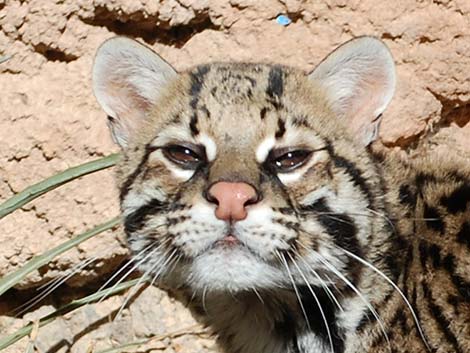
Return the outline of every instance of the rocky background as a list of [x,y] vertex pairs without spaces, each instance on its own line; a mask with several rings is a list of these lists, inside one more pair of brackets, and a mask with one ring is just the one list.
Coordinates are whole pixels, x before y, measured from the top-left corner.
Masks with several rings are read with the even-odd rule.
[[[309,71],[333,48],[352,37],[368,34],[382,38],[390,48],[397,63],[398,80],[397,93],[385,115],[381,130],[381,145],[415,157],[438,150],[452,149],[465,158],[470,155],[470,0],[336,0],[312,1],[278,0],[0,0],[0,56],[11,56],[0,68],[0,200],[5,200],[27,186],[64,169],[117,151],[108,134],[103,114],[90,91],[90,71],[94,53],[100,43],[117,34],[134,37],[152,47],[180,71],[193,65],[213,61],[266,61],[291,65]],[[71,314],[40,330],[34,338],[40,352],[91,352],[154,335],[162,335],[139,350],[149,352],[215,352],[214,344],[194,323],[187,312],[156,288],[146,288],[132,296],[127,308],[118,319],[113,319],[126,297],[115,296]],[[111,170],[88,176],[55,190],[0,221],[0,277],[18,268],[29,259],[118,214],[116,191]],[[35,317],[48,313],[57,305],[93,292],[127,257],[120,229],[97,236],[74,249],[30,276],[17,287],[0,298],[0,336],[13,331]],[[20,319],[14,318],[10,311],[36,293],[39,286],[61,275],[78,263],[96,256],[96,261],[75,275],[62,287],[47,297],[42,306]],[[5,352],[25,352],[29,339],[23,339]],[[287,27],[275,21],[279,15],[287,15],[292,21]]]

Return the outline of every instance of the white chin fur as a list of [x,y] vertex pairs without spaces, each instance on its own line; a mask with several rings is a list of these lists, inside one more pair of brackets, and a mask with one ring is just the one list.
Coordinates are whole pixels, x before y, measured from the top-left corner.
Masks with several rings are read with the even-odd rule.
[[226,291],[235,292],[256,289],[268,289],[280,286],[283,281],[284,275],[281,271],[267,264],[242,247],[228,248],[218,248],[210,250],[195,258],[190,268],[190,272],[188,275],[188,282],[195,291],[207,292],[208,291]]

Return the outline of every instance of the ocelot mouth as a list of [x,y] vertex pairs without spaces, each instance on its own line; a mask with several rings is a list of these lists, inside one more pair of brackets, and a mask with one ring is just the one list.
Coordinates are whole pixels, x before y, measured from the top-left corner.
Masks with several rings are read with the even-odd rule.
[[215,242],[214,247],[232,247],[237,246],[241,244],[240,240],[235,236],[231,234],[228,234],[222,239]]

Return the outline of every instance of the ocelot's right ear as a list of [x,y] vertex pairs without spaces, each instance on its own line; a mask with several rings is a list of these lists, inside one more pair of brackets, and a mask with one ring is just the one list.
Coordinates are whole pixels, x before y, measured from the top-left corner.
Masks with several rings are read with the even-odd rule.
[[121,148],[125,148],[139,124],[144,120],[147,113],[154,104],[165,87],[177,74],[173,68],[152,50],[134,40],[124,37],[116,37],[106,41],[99,47],[94,60],[92,79],[94,93],[99,103],[108,116],[110,129],[114,140]]

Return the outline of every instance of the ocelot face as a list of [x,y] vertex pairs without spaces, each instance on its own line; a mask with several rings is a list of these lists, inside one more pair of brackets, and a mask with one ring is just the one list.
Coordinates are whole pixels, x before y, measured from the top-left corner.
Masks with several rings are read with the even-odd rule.
[[[107,42],[100,48],[95,62],[94,77],[95,94],[110,118],[110,124],[116,141],[123,147],[124,157],[118,172],[121,183],[121,202],[128,242],[142,271],[172,287],[188,286],[197,291],[238,291],[291,287],[294,283],[320,285],[332,280],[336,271],[343,273],[355,270],[349,265],[345,251],[360,255],[366,251],[372,233],[371,212],[377,208],[378,183],[374,167],[364,147],[374,139],[378,122],[376,118],[386,106],[393,90],[393,72],[362,63],[363,79],[348,76],[349,68],[338,67],[337,61],[352,65],[344,56],[361,53],[370,54],[371,45],[382,45],[373,39],[365,38],[369,48],[350,42],[325,61],[309,76],[286,67],[254,64],[215,64],[197,67],[180,75],[150,50],[127,39],[118,38]],[[370,60],[391,62],[388,51],[379,46],[373,49],[383,55]],[[348,84],[358,86],[354,97],[346,96],[351,90]],[[379,75],[382,79],[378,84],[374,81]]]

